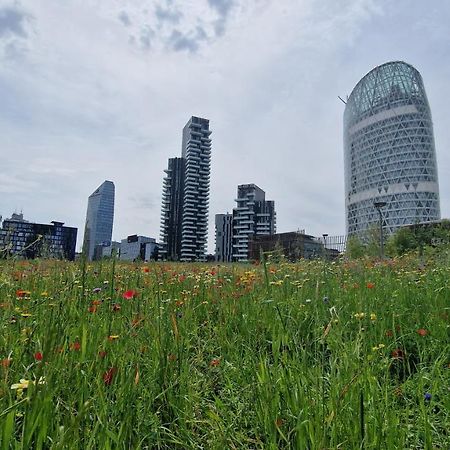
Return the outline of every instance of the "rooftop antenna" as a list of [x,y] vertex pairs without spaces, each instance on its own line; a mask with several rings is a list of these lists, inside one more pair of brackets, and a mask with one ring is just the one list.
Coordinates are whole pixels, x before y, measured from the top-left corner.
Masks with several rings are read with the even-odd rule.
[[[347,102],[343,100],[339,95],[338,97],[346,106]],[[348,101],[348,98],[347,99]]]

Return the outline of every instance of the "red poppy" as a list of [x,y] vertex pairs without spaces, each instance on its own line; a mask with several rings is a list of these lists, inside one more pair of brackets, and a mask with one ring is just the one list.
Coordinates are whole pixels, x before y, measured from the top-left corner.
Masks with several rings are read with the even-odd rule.
[[22,298],[30,295],[30,291],[22,290],[20,289],[16,291],[16,296],[20,298]]
[[97,309],[97,306],[93,305],[89,307],[88,310],[91,313],[96,313]]
[[283,419],[279,418],[278,417],[275,421],[275,425],[279,428],[283,425]]
[[178,279],[180,283],[185,281],[186,280],[186,276],[184,275],[179,275]]
[[75,351],[79,351],[81,348],[81,344],[77,341],[76,341],[70,345],[70,349]]
[[110,367],[103,375],[103,380],[106,386],[107,385],[111,385],[112,382],[114,377],[117,372],[117,368],[115,367]]
[[102,359],[106,357],[107,352],[103,350],[99,351],[98,354],[99,358],[101,358]]
[[375,284],[371,282],[368,282],[366,286],[367,286],[368,289],[373,289],[375,286]]
[[138,315],[137,315],[133,318],[132,323],[132,327],[134,328],[138,326],[143,322],[144,319],[145,318]]
[[122,296],[123,296],[124,299],[129,300],[133,299],[137,294],[137,291],[133,290],[128,290],[124,292]]
[[121,310],[121,305],[117,303],[115,303],[114,305],[113,303],[111,310],[112,308],[112,311],[116,312]]
[[101,300],[93,300],[92,303],[92,305],[97,306],[101,304],[102,303]]
[[177,358],[178,357],[174,354],[172,353],[168,355],[168,356],[169,361],[173,361],[172,362],[176,360]]
[[220,359],[216,358],[215,358],[210,361],[210,366],[212,367],[216,367],[220,365]]
[[429,333],[428,332],[426,329],[420,328],[422,329],[418,329],[417,332],[420,336],[425,336]]
[[149,273],[150,271],[149,267],[144,267],[143,270],[144,273]]
[[391,357],[394,359],[403,359],[405,355],[403,350],[399,348],[397,348],[391,352]]
[[5,368],[6,368],[10,366],[12,360],[9,358],[5,358],[0,361],[0,365]]
[[43,354],[41,352],[37,352],[34,354],[34,358],[38,361],[41,361],[43,358]]
[[387,329],[389,330],[386,330],[385,335],[388,337],[393,337],[393,331],[391,329]]

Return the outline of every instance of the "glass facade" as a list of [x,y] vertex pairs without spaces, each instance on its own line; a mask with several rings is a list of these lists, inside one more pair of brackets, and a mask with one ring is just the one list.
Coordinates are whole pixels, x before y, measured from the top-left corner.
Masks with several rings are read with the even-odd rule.
[[100,244],[107,244],[111,243],[112,237],[113,222],[114,216],[114,209],[115,187],[112,181],[106,181],[89,196],[83,245],[83,252],[89,260],[95,259],[95,247]]
[[373,202],[386,202],[382,209],[383,227],[389,234],[404,225],[440,220],[439,191],[436,158],[431,114],[421,75],[415,68],[408,64],[398,61],[384,64],[372,70],[356,85],[347,102],[344,114],[344,150],[346,218],[347,234],[363,236],[367,230],[379,223],[379,216]]
[[47,224],[31,223],[23,219],[22,213],[19,215],[13,214],[13,218],[4,220],[0,232],[0,255],[6,256],[11,255],[16,255],[27,259],[42,258],[52,258],[74,260],[77,234],[77,228],[63,226],[62,222],[53,221],[51,225]]

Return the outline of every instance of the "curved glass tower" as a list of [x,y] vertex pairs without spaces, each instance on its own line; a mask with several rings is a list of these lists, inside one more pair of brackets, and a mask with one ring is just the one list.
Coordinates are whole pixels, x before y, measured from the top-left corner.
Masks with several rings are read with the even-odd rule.
[[439,190],[435,149],[431,114],[421,75],[415,68],[403,62],[396,61],[384,64],[370,71],[354,88],[347,102],[344,114],[344,156],[347,234],[363,236],[369,227],[379,224],[379,216],[373,202],[387,202],[382,210],[384,230],[389,234],[404,225],[440,220]]

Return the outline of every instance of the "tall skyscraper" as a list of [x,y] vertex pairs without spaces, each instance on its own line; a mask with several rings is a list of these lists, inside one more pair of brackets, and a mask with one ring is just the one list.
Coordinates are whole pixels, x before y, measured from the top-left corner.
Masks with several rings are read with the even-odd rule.
[[276,233],[276,217],[274,201],[269,201],[265,200],[265,192],[254,184],[238,185],[237,198],[237,206],[233,211],[233,232],[232,255],[233,261],[247,261],[249,257],[249,243],[252,237],[259,235],[268,235]]
[[183,129],[182,138],[182,158],[170,158],[163,183],[161,226],[161,231],[160,235],[162,247],[160,253],[162,257],[169,260],[192,261],[204,261],[206,251],[208,219],[211,143],[209,125],[209,120],[192,116]]
[[185,158],[170,158],[168,162],[168,167],[165,171],[166,175],[163,181],[163,188],[162,203],[160,240],[162,244],[161,254],[164,259],[175,261],[180,259],[181,249],[181,238],[183,211],[184,183],[185,171]]
[[232,262],[232,236],[233,214],[215,214],[215,241],[216,245],[215,256],[216,261],[225,262]]
[[111,243],[114,214],[114,207],[115,187],[113,182],[109,181],[105,181],[89,196],[87,209],[83,248],[83,252],[89,260],[93,260],[96,245]]
[[440,220],[439,191],[436,158],[431,114],[421,75],[414,67],[403,62],[397,61],[387,63],[375,68],[362,78],[353,90],[347,102],[344,114],[344,146],[346,221],[348,235],[363,235],[370,227],[378,225],[379,217],[373,202],[386,203],[382,210],[384,229],[390,234],[403,225]]

